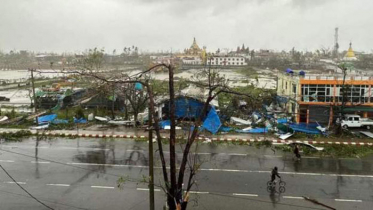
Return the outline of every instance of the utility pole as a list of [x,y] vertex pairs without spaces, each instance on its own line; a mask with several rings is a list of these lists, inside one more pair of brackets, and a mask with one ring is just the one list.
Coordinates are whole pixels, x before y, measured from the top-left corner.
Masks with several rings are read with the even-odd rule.
[[334,56],[337,60],[339,59],[338,52],[339,47],[338,40],[338,27],[335,28],[334,43],[334,48],[333,52]]
[[115,109],[115,83],[113,83],[113,88],[112,86],[113,90],[112,103],[111,111],[112,113],[112,120],[115,120],[114,107]]
[[37,111],[37,99],[35,94],[35,90],[34,79],[33,73],[35,69],[29,69],[31,72],[31,80],[32,84],[33,98],[35,114]]
[[152,115],[150,110],[150,106],[149,105],[148,116],[148,130],[149,134],[148,136],[149,146],[148,150],[149,148],[149,196],[150,210],[154,210],[155,209],[154,194],[154,172],[153,149],[153,124]]

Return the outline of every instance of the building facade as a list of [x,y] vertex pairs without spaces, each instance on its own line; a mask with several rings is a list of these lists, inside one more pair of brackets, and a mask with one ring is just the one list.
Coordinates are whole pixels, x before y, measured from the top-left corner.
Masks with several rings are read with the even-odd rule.
[[202,59],[199,57],[186,57],[182,58],[182,63],[186,65],[202,65],[203,63]]
[[358,114],[363,117],[373,117],[373,98],[372,96],[373,76],[364,76],[348,75],[343,83],[343,75],[330,76],[324,75],[308,75],[301,76],[294,73],[291,74],[287,73],[278,76],[277,91],[278,96],[286,98],[287,103],[285,104],[287,112],[293,115],[296,122],[307,123],[312,123],[316,122],[325,124],[329,124],[333,123],[340,113],[343,101],[345,105],[343,109],[343,113]]
[[207,61],[207,65],[216,66],[243,66],[247,65],[246,59],[244,57],[238,56],[211,56]]

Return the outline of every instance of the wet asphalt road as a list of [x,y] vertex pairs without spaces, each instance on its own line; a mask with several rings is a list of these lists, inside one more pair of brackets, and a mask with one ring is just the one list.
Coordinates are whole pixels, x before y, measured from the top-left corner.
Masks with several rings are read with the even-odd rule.
[[[197,184],[193,189],[192,201],[188,209],[328,209],[322,206],[314,204],[301,198],[306,196],[337,209],[371,209],[373,202],[373,156],[362,159],[340,159],[309,157],[305,157],[299,162],[292,160],[292,155],[279,152],[274,153],[270,148],[258,148],[246,146],[201,144],[198,148],[197,156],[202,165],[197,177]],[[55,139],[38,143],[33,139],[17,143],[3,143],[0,147],[0,163],[17,182],[36,197],[56,209],[148,209],[148,193],[146,184],[140,182],[143,175],[148,175],[148,166],[147,143],[130,140],[80,139]],[[24,192],[6,175],[4,171],[0,171],[0,197],[1,209],[44,209],[41,205],[32,199]],[[274,166],[278,166],[283,179],[287,183],[285,192],[280,194],[268,192],[266,186],[271,170]],[[164,202],[164,193],[157,187],[156,196],[157,209],[161,209]],[[122,189],[117,188],[117,180],[122,176],[128,177],[132,180],[125,183]],[[161,179],[159,165],[156,160],[156,182]],[[177,157],[182,157],[180,152]]]

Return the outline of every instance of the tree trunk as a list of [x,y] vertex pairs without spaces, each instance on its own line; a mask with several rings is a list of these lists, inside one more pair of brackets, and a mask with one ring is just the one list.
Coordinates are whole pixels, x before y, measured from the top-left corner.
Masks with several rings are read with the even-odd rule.
[[163,176],[166,186],[167,192],[169,188],[169,184],[167,171],[166,164],[164,156],[162,142],[161,143],[162,138],[160,132],[159,123],[159,119],[157,115],[156,114],[155,109],[154,96],[151,88],[149,84],[147,83],[143,85],[145,85],[148,91],[149,97],[149,103],[150,107],[149,111],[151,112],[153,120],[154,120],[154,129],[156,133],[157,139],[158,148],[160,156],[162,167]]
[[175,129],[176,123],[175,114],[174,89],[173,72],[173,68],[174,67],[170,66],[169,71],[169,81],[170,111],[170,122],[171,126],[170,131],[170,142],[169,146],[170,154],[170,177],[171,181],[170,196],[168,196],[168,204],[170,209],[172,210],[176,209],[175,202],[176,196],[178,190],[176,184],[176,158],[175,147],[176,133]]
[[134,115],[135,127],[137,127],[138,115],[138,111],[136,111],[138,110],[134,111]]

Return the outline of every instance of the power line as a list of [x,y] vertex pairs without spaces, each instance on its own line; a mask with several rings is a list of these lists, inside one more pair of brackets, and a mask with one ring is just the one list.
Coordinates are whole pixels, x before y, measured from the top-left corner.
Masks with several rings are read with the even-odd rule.
[[[122,176],[110,173],[109,173],[98,171],[91,169],[86,168],[77,166],[75,165],[68,164],[61,162],[53,160],[42,158],[38,157],[38,159],[45,161],[46,161],[58,164],[75,168],[92,172],[96,172],[102,174],[109,175],[115,177],[121,178]],[[36,157],[29,155],[25,154],[11,151],[2,149],[0,147],[0,151],[2,151],[6,152],[23,156],[33,158],[33,159]],[[139,183],[143,181],[141,180],[137,180],[132,178],[126,177],[126,179],[124,180],[135,183]],[[154,186],[158,186],[158,187],[160,186],[156,185]]]
[[[272,202],[261,200],[254,199],[248,198],[239,197],[231,195],[227,194],[229,193],[224,194],[215,192],[209,192],[209,194],[217,196],[234,198],[239,199],[249,200],[259,202],[268,203],[272,203]],[[97,173],[102,173],[104,172],[96,171],[94,170],[81,167],[60,162],[43,158],[38,158],[41,160],[47,161],[59,164],[68,166],[85,170],[90,171],[99,172]],[[299,207],[309,209],[323,210],[323,209],[311,207],[304,206],[291,204],[281,203],[277,203],[275,204],[287,206]],[[0,149],[2,151],[20,155],[28,157],[34,158],[34,156],[29,155],[11,151]],[[121,176],[113,174],[107,173],[103,173],[105,174],[117,177],[121,177]],[[131,206],[131,208],[133,208],[139,205],[141,203],[134,204],[136,205]],[[130,181],[132,180],[127,180]]]
[[6,171],[4,167],[3,169],[3,167],[0,163],[0,166],[5,173],[10,177],[8,178],[11,178],[15,184],[16,184],[25,192],[32,198],[44,206],[49,209],[54,210],[53,208],[47,205],[35,197],[24,188]]

